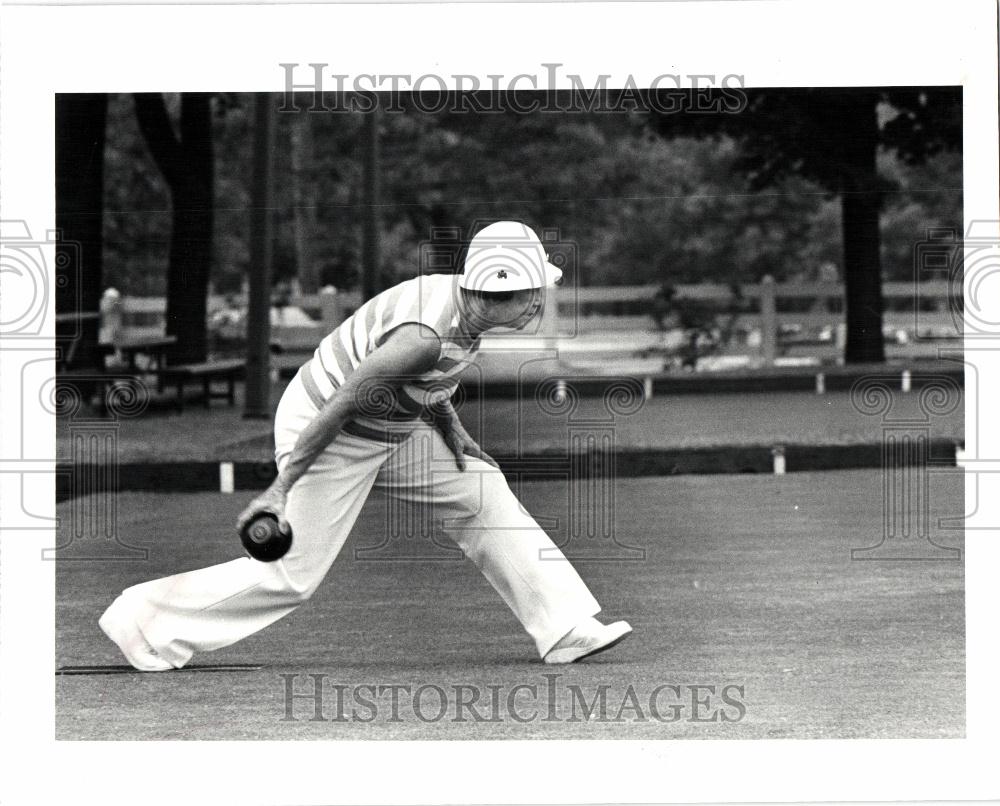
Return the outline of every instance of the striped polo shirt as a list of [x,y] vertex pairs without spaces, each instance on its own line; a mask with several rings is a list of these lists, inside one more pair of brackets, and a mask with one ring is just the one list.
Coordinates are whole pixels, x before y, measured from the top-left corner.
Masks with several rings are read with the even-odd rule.
[[395,328],[408,323],[423,324],[435,332],[441,341],[441,351],[436,365],[429,371],[404,382],[393,394],[388,385],[375,381],[359,393],[360,416],[355,421],[366,421],[391,431],[412,423],[428,405],[452,396],[458,384],[458,374],[474,361],[480,338],[472,338],[462,332],[457,303],[457,275],[422,275],[394,286],[367,301],[321,341],[310,360],[300,368],[298,375],[310,399],[317,408],[321,407],[370,353],[376,349]]

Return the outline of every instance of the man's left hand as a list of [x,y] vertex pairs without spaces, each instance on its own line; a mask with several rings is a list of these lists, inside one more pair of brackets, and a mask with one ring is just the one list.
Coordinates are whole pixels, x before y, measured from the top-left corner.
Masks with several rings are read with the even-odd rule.
[[445,441],[455,458],[459,470],[463,472],[466,468],[465,456],[471,456],[499,469],[499,464],[481,448],[459,423],[440,428]]

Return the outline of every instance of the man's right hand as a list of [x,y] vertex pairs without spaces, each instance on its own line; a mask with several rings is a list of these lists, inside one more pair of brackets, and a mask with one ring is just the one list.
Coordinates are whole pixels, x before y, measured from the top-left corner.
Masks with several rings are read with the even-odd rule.
[[242,532],[243,528],[255,517],[262,513],[268,513],[273,515],[277,518],[280,531],[286,535],[290,533],[291,528],[285,516],[285,509],[287,498],[286,492],[276,485],[272,485],[263,493],[252,501],[240,514],[237,519],[237,531]]

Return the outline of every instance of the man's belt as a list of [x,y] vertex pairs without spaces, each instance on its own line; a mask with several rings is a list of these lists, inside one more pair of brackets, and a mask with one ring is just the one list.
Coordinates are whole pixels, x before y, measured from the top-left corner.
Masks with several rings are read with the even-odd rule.
[[379,429],[370,427],[353,421],[348,421],[341,429],[343,433],[360,438],[378,442],[391,443],[397,443],[401,442],[409,437],[409,433],[405,432],[396,432],[385,429]]

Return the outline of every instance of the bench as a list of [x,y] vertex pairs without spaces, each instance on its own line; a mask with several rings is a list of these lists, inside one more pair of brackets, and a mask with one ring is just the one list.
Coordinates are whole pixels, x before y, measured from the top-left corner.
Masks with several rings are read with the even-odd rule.
[[[225,359],[199,363],[165,366],[159,375],[164,385],[173,385],[176,389],[176,406],[179,412],[183,410],[185,386],[191,382],[198,381],[202,382],[204,407],[209,408],[211,399],[226,399],[231,407],[235,402],[235,381],[245,373],[245,359]],[[224,392],[213,391],[212,383],[217,381],[226,381],[226,388]]]

